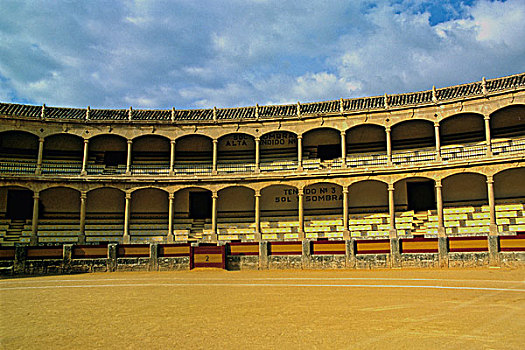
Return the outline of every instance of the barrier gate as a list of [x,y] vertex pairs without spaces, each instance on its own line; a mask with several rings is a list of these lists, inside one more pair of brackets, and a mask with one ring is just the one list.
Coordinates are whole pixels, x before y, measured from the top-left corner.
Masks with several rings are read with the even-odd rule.
[[204,267],[205,268],[219,268],[226,269],[226,261],[225,246],[200,246],[191,248],[190,261],[191,269]]

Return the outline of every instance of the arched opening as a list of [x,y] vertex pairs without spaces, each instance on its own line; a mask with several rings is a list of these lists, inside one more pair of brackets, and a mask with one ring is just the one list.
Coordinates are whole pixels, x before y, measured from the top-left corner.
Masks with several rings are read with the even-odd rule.
[[299,222],[298,219],[298,188],[287,185],[272,185],[262,189],[260,199],[261,227],[262,239],[272,239],[297,238]]
[[99,135],[89,139],[88,156],[88,163],[87,168],[88,174],[117,174],[126,172],[127,153],[127,140],[123,137],[116,135]]
[[493,176],[494,184],[494,190],[495,198],[497,203],[525,203],[525,168],[521,167],[517,168],[513,168],[502,171]]
[[168,232],[168,209],[169,211],[168,193],[162,190],[153,188],[144,188],[132,192],[131,197],[131,204],[129,232],[131,236],[131,242],[161,242],[165,240]]
[[471,113],[464,113],[451,116],[441,121],[439,130],[440,132],[440,141],[442,146],[484,142],[485,140],[485,134],[484,119],[482,115]]
[[349,221],[348,225],[350,233],[352,237],[367,237],[388,236],[389,223],[388,198],[387,184],[383,182],[375,180],[367,180],[354,183],[350,185],[348,191]]
[[362,125],[358,125],[347,130],[346,133],[346,150],[347,154],[377,153],[386,153],[387,146],[385,128],[381,126],[372,124],[366,124]]
[[191,174],[196,173],[208,173],[212,171],[213,155],[213,146],[212,139],[206,136],[200,135],[188,135],[177,139],[175,147],[175,160],[174,167],[176,172],[184,174],[185,173]]
[[298,150],[297,135],[291,132],[285,131],[274,131],[265,134],[260,137],[260,168],[264,171],[279,171],[296,169],[297,165]]
[[38,241],[43,243],[48,242],[77,242],[78,239],[80,218],[80,192],[74,189],[65,187],[54,187],[45,190],[40,193],[40,203],[38,227]]
[[331,183],[317,183],[304,187],[304,229],[306,238],[327,238],[342,237],[344,229],[342,220],[343,208],[343,201],[342,186]]
[[108,188],[99,188],[88,192],[86,202],[86,220],[85,233],[87,242],[122,242],[122,238],[124,231],[125,199],[125,193],[119,189],[107,187]]
[[435,192],[435,181],[427,178],[419,177],[411,177],[396,182],[394,186],[394,199],[396,210],[405,211],[422,212],[436,209]]
[[79,174],[82,168],[83,150],[83,139],[79,136],[68,134],[55,134],[45,138],[43,153],[42,174]]
[[255,219],[255,194],[253,189],[241,186],[231,186],[218,191],[217,208],[217,215],[219,239],[226,239],[233,240],[245,238],[253,239],[255,231],[254,227]]
[[391,131],[392,150],[406,150],[426,148],[435,148],[435,142],[434,127],[432,122],[425,120],[409,120],[398,123],[392,126]]
[[191,240],[200,239],[204,233],[211,230],[212,206],[212,192],[203,188],[195,187],[190,187],[179,190],[175,193],[174,200],[174,230],[188,230],[189,238]]
[[133,139],[131,155],[131,170],[133,174],[169,174],[170,152],[170,140],[165,137],[157,135],[146,135]]
[[5,232],[3,241],[9,244],[24,243],[29,243],[31,234],[31,228],[33,209],[33,192],[25,187],[15,186],[5,186],[0,188],[0,224],[1,230]]
[[319,128],[308,131],[303,135],[303,140],[302,144],[303,152],[303,164],[307,169],[308,161],[318,159],[322,162],[336,159],[341,157],[341,140],[340,131],[332,128]]
[[525,134],[525,105],[512,105],[498,110],[491,114],[490,119],[491,136],[493,139],[523,137]]
[[255,156],[255,142],[253,136],[241,133],[235,133],[233,134],[228,134],[223,136],[218,139],[217,150],[218,150],[217,157],[217,170],[220,172],[245,172],[254,170]]
[[17,131],[0,132],[0,171],[4,173],[34,173],[36,169],[36,164],[37,160],[39,143],[38,138],[36,135],[27,132]]

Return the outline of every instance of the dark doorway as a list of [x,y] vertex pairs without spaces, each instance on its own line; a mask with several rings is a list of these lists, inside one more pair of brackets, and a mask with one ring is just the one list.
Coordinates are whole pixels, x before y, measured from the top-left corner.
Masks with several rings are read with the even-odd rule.
[[436,209],[435,200],[434,185],[434,181],[426,181],[422,182],[407,182],[407,190],[408,210],[419,211],[429,210]]
[[189,192],[189,200],[190,218],[197,219],[202,219],[211,218],[212,214],[212,200],[210,192]]
[[317,154],[321,161],[325,160],[329,160],[341,157],[341,146],[339,145],[319,145],[317,150]]
[[126,152],[120,151],[106,151],[104,154],[104,163],[107,165],[111,166],[115,166],[121,164],[126,164]]
[[29,190],[8,190],[7,197],[7,218],[16,220],[27,219],[31,219],[33,210],[33,192]]

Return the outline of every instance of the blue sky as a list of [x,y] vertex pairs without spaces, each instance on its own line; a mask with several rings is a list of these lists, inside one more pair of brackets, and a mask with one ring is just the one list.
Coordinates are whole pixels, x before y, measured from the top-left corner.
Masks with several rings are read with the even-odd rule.
[[449,1],[402,0],[382,1],[352,0],[343,1],[223,0],[136,1],[98,0],[83,1],[63,0],[0,0],[0,101],[75,107],[112,108],[204,108],[306,102],[416,91],[468,82],[523,72],[525,67],[525,0],[491,1],[487,0]]

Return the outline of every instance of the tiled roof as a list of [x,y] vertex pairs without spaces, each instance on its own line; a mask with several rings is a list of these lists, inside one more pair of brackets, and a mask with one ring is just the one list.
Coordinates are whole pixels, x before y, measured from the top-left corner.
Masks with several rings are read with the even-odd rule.
[[347,99],[300,104],[258,106],[234,108],[179,110],[169,110],[93,109],[65,108],[4,103],[0,103],[0,116],[14,116],[36,118],[107,120],[174,121],[197,121],[267,119],[291,117],[297,117],[301,115],[312,115],[326,113],[349,112],[434,103],[462,98],[521,87],[525,87],[525,72],[516,75],[449,87],[405,94]]

